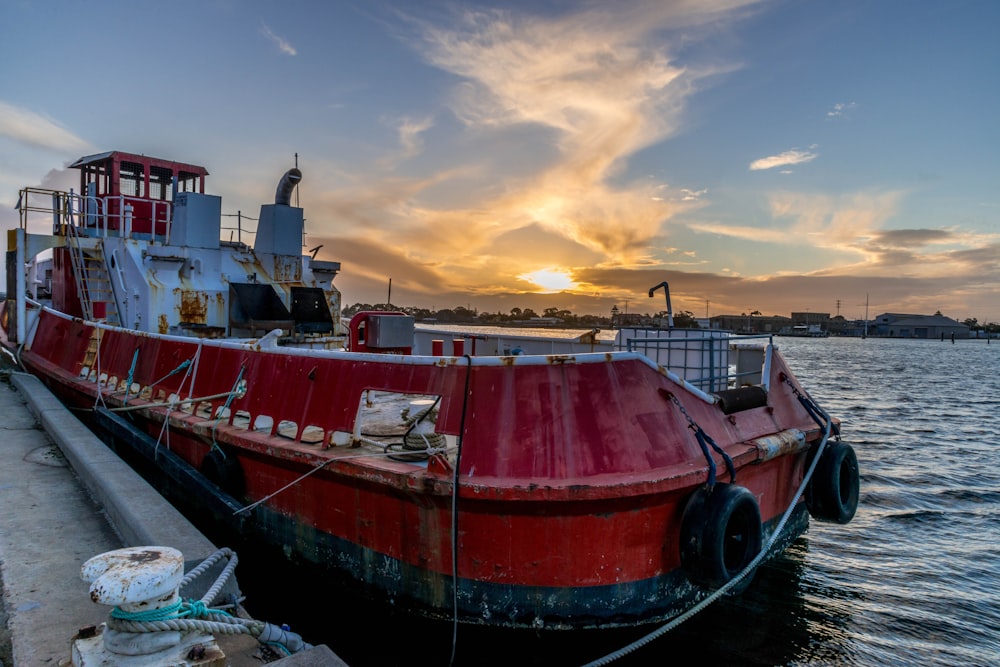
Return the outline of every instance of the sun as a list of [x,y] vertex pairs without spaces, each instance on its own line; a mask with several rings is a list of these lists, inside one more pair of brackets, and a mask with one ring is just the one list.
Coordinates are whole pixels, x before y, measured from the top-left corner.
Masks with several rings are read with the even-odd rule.
[[578,286],[567,272],[558,269],[546,268],[523,274],[517,277],[533,283],[541,288],[540,292],[547,293],[551,293],[575,289]]

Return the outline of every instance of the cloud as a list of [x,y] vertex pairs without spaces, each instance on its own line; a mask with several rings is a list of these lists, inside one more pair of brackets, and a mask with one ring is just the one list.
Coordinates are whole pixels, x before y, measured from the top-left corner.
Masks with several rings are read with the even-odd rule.
[[751,171],[772,169],[773,168],[806,163],[815,159],[819,155],[810,150],[806,151],[800,150],[790,150],[779,154],[754,160],[749,167]]
[[61,154],[82,154],[92,149],[89,143],[74,134],[55,121],[44,115],[0,101],[0,135],[25,145],[55,151]]
[[[936,280],[937,267],[958,267],[967,279],[977,269],[990,270],[987,240],[925,230],[886,230],[899,217],[906,192],[877,190],[832,195],[804,192],[765,193],[764,211],[752,210],[739,222],[691,219],[714,209],[708,192],[698,183],[664,183],[655,178],[626,178],[626,167],[636,153],[682,132],[689,99],[730,64],[705,66],[681,60],[673,45],[697,40],[697,27],[719,28],[742,14],[736,4],[649,2],[604,8],[594,2],[571,14],[544,15],[466,8],[457,22],[432,24],[410,17],[411,43],[425,61],[454,80],[443,111],[402,117],[393,123],[399,142],[375,171],[343,166],[320,182],[340,184],[316,193],[307,208],[313,220],[337,219],[341,242],[323,248],[345,264],[344,274],[337,279],[347,302],[381,300],[391,270],[394,302],[441,307],[465,305],[471,297],[481,310],[555,306],[582,312],[605,312],[631,298],[633,307],[652,312],[663,308],[662,298],[645,300],[648,287],[669,279],[675,307],[703,315],[707,300],[713,313],[758,310],[786,315],[793,310],[817,310],[840,299],[864,301],[865,291],[883,292],[871,303],[895,301],[918,312],[957,280]],[[573,294],[532,294],[533,286],[515,278],[543,269],[564,270],[578,287]],[[754,160],[751,170],[778,169],[782,174],[819,156],[815,145]],[[697,257],[670,251],[692,232],[719,237],[699,247]],[[393,248],[386,256],[360,237],[378,235]],[[923,264],[926,274],[902,273],[907,256]],[[675,41],[669,29],[684,25],[684,42]],[[423,140],[435,123],[442,126],[432,142]],[[377,296],[365,299],[354,296],[364,289]],[[727,244],[740,250],[724,255]],[[833,109],[846,114],[850,104]],[[721,186],[711,196],[726,196]],[[807,259],[817,247],[815,264]]]
[[279,50],[281,52],[287,55],[293,56],[297,56],[297,50],[286,40],[282,37],[275,34],[268,25],[262,22],[260,32],[272,42]]
[[873,244],[889,248],[907,248],[922,247],[927,245],[947,242],[955,237],[951,231],[940,229],[898,229],[896,230],[886,230],[876,233],[872,239]]
[[400,149],[399,153],[382,160],[382,165],[391,169],[400,162],[415,157],[423,151],[423,143],[422,134],[434,126],[433,118],[429,117],[418,119],[405,117],[396,120],[391,123],[397,133]]
[[857,103],[851,102],[847,103],[837,103],[826,115],[827,119],[833,119],[848,116],[852,111],[858,107]]
[[[534,171],[515,183],[502,174],[508,187],[487,204],[498,228],[534,223],[620,262],[641,262],[647,244],[673,216],[696,205],[704,191],[683,190],[675,197],[667,197],[655,183],[616,181],[630,155],[677,133],[686,103],[704,79],[722,70],[681,65],[670,51],[670,40],[650,39],[656,30],[671,26],[696,26],[725,19],[725,12],[746,3],[687,4],[649,2],[611,9],[595,8],[557,17],[517,14],[504,10],[465,10],[458,23],[443,26],[414,21],[420,38],[414,42],[429,63],[460,78],[449,101],[452,112],[475,137],[491,134],[499,138],[529,131],[546,140],[554,152],[548,162],[534,165]],[[535,155],[538,145],[528,146]]]

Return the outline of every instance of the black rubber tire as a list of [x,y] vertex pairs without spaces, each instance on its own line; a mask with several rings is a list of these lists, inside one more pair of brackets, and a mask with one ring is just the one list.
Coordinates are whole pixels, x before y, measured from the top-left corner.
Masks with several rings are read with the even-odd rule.
[[200,468],[203,475],[232,497],[237,499],[242,497],[245,491],[245,479],[240,465],[234,454],[224,454],[221,450],[214,448],[203,458]]
[[[860,489],[860,476],[858,462],[853,448],[848,444],[837,441],[827,443],[817,464],[805,493],[806,501],[810,515],[818,521],[845,524],[851,521],[855,514],[859,503]],[[810,452],[807,464],[811,464],[818,444]]]
[[[762,544],[762,527],[759,507],[754,495],[746,487],[730,484],[716,484],[711,492],[702,486],[690,498],[682,516],[681,531],[681,562],[687,576],[693,583],[712,589],[720,588],[744,570],[759,554]],[[749,586],[754,573],[750,572],[728,592],[735,594],[740,593]]]

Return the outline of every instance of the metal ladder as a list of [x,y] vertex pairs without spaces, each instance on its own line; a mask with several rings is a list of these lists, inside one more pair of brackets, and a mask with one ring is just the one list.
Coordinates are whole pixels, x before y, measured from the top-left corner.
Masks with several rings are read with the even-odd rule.
[[103,319],[109,324],[119,326],[120,321],[114,292],[106,265],[101,240],[80,236],[74,225],[70,224],[68,238],[73,271],[76,280],[78,296],[83,307],[85,318],[94,321],[94,302],[105,303],[105,314]]

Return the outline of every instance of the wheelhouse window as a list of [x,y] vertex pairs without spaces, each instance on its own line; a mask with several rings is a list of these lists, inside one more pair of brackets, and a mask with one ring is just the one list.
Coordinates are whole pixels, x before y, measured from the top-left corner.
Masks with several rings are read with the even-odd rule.
[[145,180],[144,167],[141,163],[123,161],[120,163],[119,186],[119,193],[124,196],[145,197]]
[[164,200],[172,200],[173,196],[173,174],[171,169],[159,166],[150,166],[149,196],[151,199]]

